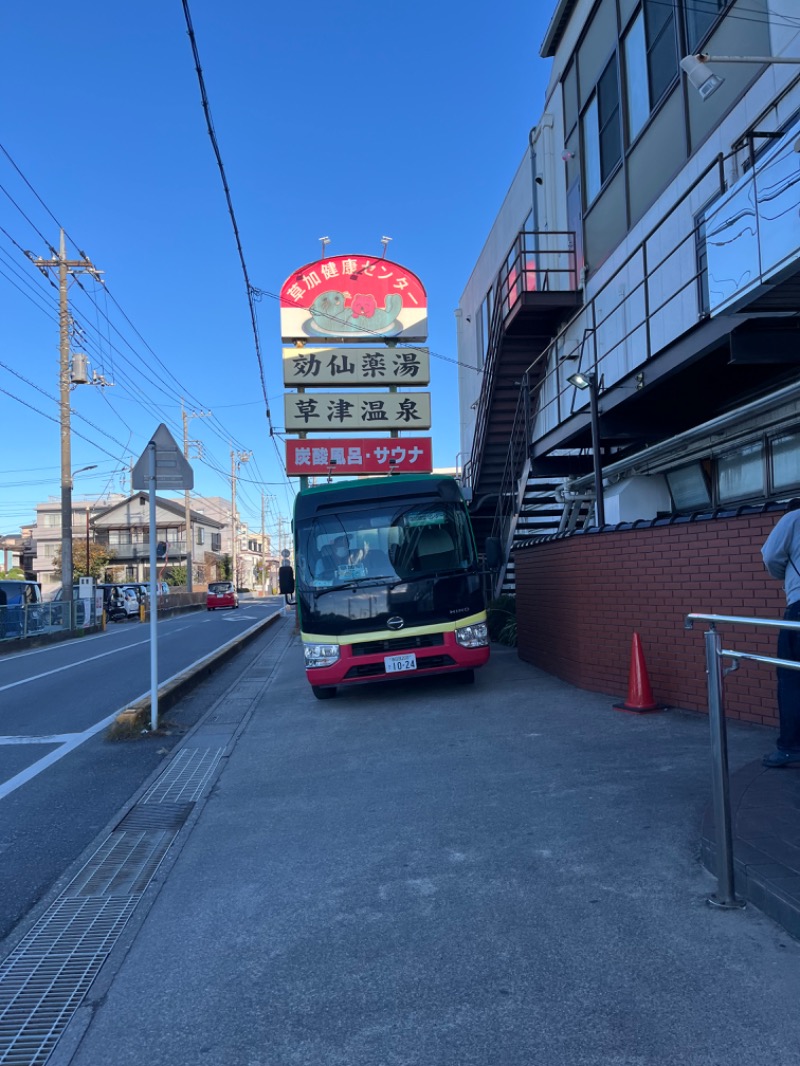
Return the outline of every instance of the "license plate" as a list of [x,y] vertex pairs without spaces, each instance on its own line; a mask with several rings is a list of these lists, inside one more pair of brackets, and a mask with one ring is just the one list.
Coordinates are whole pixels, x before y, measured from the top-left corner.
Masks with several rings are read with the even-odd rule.
[[385,669],[387,673],[415,670],[417,665],[416,660],[416,655],[412,653],[384,657]]

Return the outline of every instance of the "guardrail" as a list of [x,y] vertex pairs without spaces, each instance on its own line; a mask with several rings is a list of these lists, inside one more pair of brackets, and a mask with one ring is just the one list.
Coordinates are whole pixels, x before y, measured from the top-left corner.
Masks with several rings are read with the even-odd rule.
[[95,616],[94,602],[76,599],[71,604],[74,621],[73,625],[65,624],[64,612],[70,607],[61,601],[0,606],[0,643],[24,639],[67,630],[73,630],[96,624],[98,620]]
[[[692,629],[695,621],[709,622],[711,627],[704,632],[712,756],[712,788],[716,843],[717,892],[708,898],[709,903],[718,907],[730,909],[744,906],[744,902],[735,896],[734,863],[731,824],[726,720],[724,714],[724,676],[738,669],[740,660],[751,660],[800,671],[800,662],[722,648],[721,636],[716,628],[717,622],[800,630],[800,622],[746,617],[691,613],[685,617],[685,629]],[[733,659],[734,665],[723,671],[723,658]]]

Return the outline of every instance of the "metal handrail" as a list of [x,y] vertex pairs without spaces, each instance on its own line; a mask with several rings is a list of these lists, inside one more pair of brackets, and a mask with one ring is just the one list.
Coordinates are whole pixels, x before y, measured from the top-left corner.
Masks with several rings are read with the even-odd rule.
[[[711,627],[704,633],[708,686],[708,702],[712,755],[712,787],[716,840],[717,892],[708,898],[708,903],[727,909],[745,906],[735,895],[729,785],[727,741],[723,686],[725,674],[737,669],[742,659],[766,663],[800,671],[800,662],[725,649],[721,645],[721,637],[716,627],[717,623],[745,624],[783,629],[800,630],[800,622],[711,614],[691,613],[686,616],[684,627],[692,630],[695,621],[709,622]],[[734,659],[734,665],[724,672],[722,666],[722,658]]]
[[[488,425],[488,417],[494,386],[498,353],[506,319],[526,292],[553,291],[550,281],[550,275],[567,275],[567,286],[555,286],[556,291],[577,292],[577,263],[575,247],[575,235],[573,231],[530,231],[522,230],[516,236],[492,284],[493,304],[481,390],[478,401],[470,460],[474,487],[477,483]],[[544,269],[544,263],[552,256],[567,257],[567,266]],[[539,247],[540,243],[550,245],[561,238],[566,238],[564,247]],[[543,285],[536,279],[544,279]]]

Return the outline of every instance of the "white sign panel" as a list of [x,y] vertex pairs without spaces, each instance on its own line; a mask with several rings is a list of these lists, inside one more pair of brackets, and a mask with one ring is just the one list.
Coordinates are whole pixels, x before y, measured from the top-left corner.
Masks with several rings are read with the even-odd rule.
[[319,393],[285,394],[285,429],[289,432],[350,432],[355,431],[420,430],[429,429],[431,425],[430,392],[403,393],[342,393],[327,392]]
[[389,347],[376,346],[368,348],[296,347],[282,349],[284,384],[291,387],[308,387],[331,386],[340,388],[397,385],[410,387],[423,386],[430,384],[429,348]]

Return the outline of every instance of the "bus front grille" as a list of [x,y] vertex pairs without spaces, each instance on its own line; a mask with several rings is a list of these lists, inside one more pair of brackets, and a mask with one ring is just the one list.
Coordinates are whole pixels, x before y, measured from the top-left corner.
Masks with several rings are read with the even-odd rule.
[[403,651],[444,645],[444,636],[441,632],[411,636],[405,636],[352,644],[352,656],[361,656],[386,653],[390,654]]

